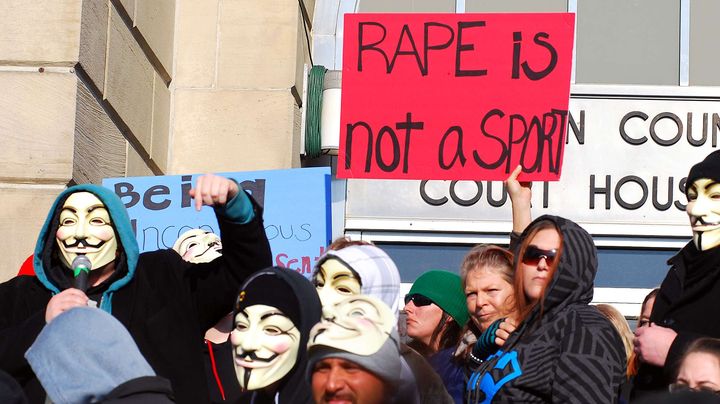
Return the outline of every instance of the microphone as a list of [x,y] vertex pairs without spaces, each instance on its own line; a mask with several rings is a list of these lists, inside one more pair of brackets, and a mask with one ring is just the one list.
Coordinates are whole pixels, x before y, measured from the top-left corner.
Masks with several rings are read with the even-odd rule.
[[92,269],[92,265],[89,259],[84,255],[79,255],[73,259],[72,263],[72,267],[74,276],[73,287],[82,291],[85,292],[87,289],[89,271]]

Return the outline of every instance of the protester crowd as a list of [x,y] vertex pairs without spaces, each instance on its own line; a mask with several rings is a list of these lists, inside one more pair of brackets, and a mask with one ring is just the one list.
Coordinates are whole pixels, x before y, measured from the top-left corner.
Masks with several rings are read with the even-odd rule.
[[[139,254],[126,211],[117,196],[102,187],[87,185],[72,186],[58,196],[39,235],[32,261],[33,274],[20,275],[0,285],[0,403],[349,403],[376,404],[530,402],[587,403],[720,402],[720,150],[692,167],[686,181],[687,209],[694,238],[668,262],[671,267],[663,283],[644,300],[634,334],[623,316],[611,306],[591,304],[597,267],[597,250],[589,233],[568,218],[545,215],[532,220],[530,213],[531,184],[518,181],[520,166],[505,181],[512,203],[513,226],[509,248],[484,244],[469,249],[460,267],[427,271],[416,280],[406,296],[400,296],[400,275],[394,262],[381,248],[366,242],[341,239],[330,245],[308,279],[292,270],[272,266],[269,244],[263,229],[262,208],[236,182],[214,174],[200,177],[191,193],[198,211],[203,205],[213,206],[221,229],[221,240],[198,230],[182,236],[173,249]],[[398,324],[402,301],[406,324]]]

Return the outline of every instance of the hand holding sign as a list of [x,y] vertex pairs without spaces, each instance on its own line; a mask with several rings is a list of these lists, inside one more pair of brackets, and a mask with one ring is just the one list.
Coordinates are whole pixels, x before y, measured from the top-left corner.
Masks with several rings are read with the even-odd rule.
[[206,174],[198,178],[195,187],[189,191],[189,195],[194,198],[196,211],[201,211],[202,205],[215,206],[223,205],[228,201],[232,199],[238,194],[239,190],[237,183],[224,177],[213,174]]
[[519,164],[505,182],[511,200],[512,208],[513,232],[521,233],[532,221],[531,212],[532,186],[532,182],[524,181],[518,181],[518,176],[522,173],[523,167]]

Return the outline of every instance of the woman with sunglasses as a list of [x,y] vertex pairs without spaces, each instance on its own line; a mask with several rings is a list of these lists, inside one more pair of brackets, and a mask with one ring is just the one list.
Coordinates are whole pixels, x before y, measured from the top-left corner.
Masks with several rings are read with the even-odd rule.
[[590,235],[572,221],[557,216],[542,216],[530,224],[519,237],[520,244],[515,257],[515,271],[514,282],[518,327],[505,342],[501,350],[492,355],[472,374],[468,381],[467,402],[515,402],[616,403],[625,373],[625,355],[620,338],[610,322],[593,306],[588,305],[592,299],[594,278],[597,270],[597,252]]
[[461,285],[460,276],[446,271],[432,270],[421,275],[414,283],[409,292],[405,297],[405,304],[407,335],[413,339],[408,345],[423,355],[441,378],[448,392],[458,404],[463,402],[464,387],[465,381],[463,361],[455,359],[453,355],[463,327],[468,321],[468,314],[465,304],[465,298]]

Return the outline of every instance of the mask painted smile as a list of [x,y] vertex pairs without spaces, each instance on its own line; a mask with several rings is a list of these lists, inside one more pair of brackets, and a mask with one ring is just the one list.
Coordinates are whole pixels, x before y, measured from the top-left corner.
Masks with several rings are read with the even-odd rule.
[[703,218],[699,217],[691,217],[691,224],[694,231],[703,231],[712,230],[720,226],[720,221],[714,222],[706,222]]
[[222,254],[222,248],[220,244],[221,243],[217,243],[213,242],[209,244],[207,249],[206,249],[201,253],[197,255],[197,257],[201,257],[203,256],[207,253],[211,251],[216,252],[220,254]]
[[326,333],[330,338],[341,339],[350,339],[360,337],[361,331],[355,328],[346,326],[339,322],[334,319],[336,318],[325,318],[324,321],[326,321],[328,326],[325,328],[319,328],[317,332],[312,341],[315,342],[317,338]]
[[[105,240],[100,240],[98,243],[92,244],[87,241],[88,240],[82,239],[76,239],[75,243],[69,243],[65,241],[62,241],[63,244],[68,251],[79,253],[84,253],[93,252],[101,247],[105,244]],[[91,251],[86,251],[89,249],[94,249]]]
[[243,367],[248,368],[262,368],[271,366],[273,361],[280,355],[276,353],[267,358],[258,357],[254,351],[248,352],[241,352],[243,351],[237,353],[236,360],[236,364]]

